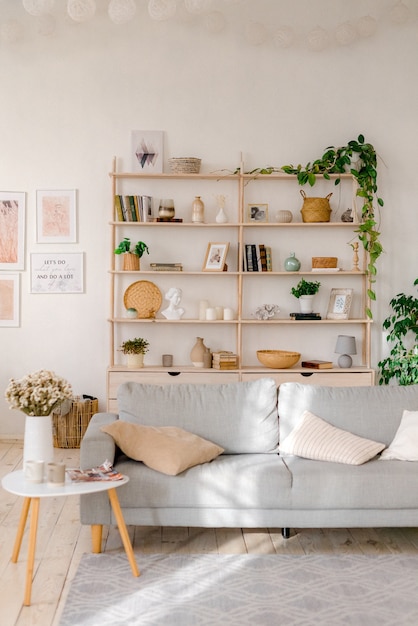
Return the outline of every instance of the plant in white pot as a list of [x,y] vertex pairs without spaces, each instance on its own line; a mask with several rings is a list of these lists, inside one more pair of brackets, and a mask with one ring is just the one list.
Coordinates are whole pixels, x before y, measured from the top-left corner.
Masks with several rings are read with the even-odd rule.
[[120,349],[127,357],[127,367],[132,368],[142,368],[144,365],[144,357],[145,353],[149,351],[149,343],[146,339],[142,338],[135,338],[123,342]]
[[149,253],[148,246],[144,242],[140,241],[136,243],[134,248],[135,249],[131,250],[131,242],[129,238],[125,237],[114,251],[115,254],[119,255],[123,255],[123,269],[129,271],[136,271],[140,269],[140,259],[145,252]]
[[296,287],[292,287],[291,292],[295,297],[299,299],[300,309],[300,313],[313,313],[313,300],[314,296],[319,290],[321,283],[318,281],[306,281],[303,277],[299,282]]

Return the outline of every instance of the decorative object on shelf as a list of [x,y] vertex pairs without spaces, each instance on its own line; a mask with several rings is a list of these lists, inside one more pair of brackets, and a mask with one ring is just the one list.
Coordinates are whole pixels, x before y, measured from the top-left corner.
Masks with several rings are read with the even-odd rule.
[[162,295],[158,287],[153,283],[149,281],[136,281],[127,288],[124,294],[124,304],[126,309],[131,308],[135,308],[138,314],[138,318],[145,319],[154,318],[162,303]]
[[293,219],[293,215],[291,211],[289,210],[278,210],[275,215],[276,222],[279,223],[291,223]]
[[352,301],[353,293],[353,288],[333,288],[331,291],[329,305],[327,315],[327,319],[348,319]]
[[303,205],[301,211],[303,222],[307,223],[318,222],[329,222],[332,209],[331,209],[329,201],[333,193],[328,194],[325,198],[317,197],[308,197],[304,190],[300,190],[303,200]]
[[164,221],[168,221],[172,220],[175,216],[175,207],[173,199],[160,199],[158,213],[160,220]]
[[209,301],[207,300],[200,300],[199,303],[199,320],[205,320],[206,318],[206,309],[209,308]]
[[337,268],[338,258],[336,257],[312,257],[312,269],[333,269]]
[[264,304],[256,309],[256,313],[255,314],[257,319],[261,320],[265,320],[273,318],[275,314],[280,312],[279,306],[274,304]]
[[287,369],[295,365],[299,360],[302,355],[298,352],[279,350],[257,350],[257,356],[258,360],[266,367],[277,369]]
[[216,313],[216,309],[213,307],[208,307],[207,309],[206,307],[205,318],[208,321],[215,321],[217,318]]
[[268,222],[268,204],[256,203],[258,204],[248,204],[247,211],[248,221],[253,222],[263,223],[264,222]]
[[138,318],[138,313],[136,309],[131,307],[131,308],[126,309],[126,317],[129,318]]
[[319,290],[321,283],[318,281],[306,281],[303,277],[299,282],[296,287],[291,287],[291,294],[299,299],[300,309],[301,313],[313,313],[313,297]]
[[353,262],[352,271],[360,271],[359,264],[358,246],[359,246],[358,242],[353,242],[355,243],[349,244],[352,246],[353,250]]
[[23,468],[27,460],[41,460],[45,462],[53,461],[54,454],[53,447],[52,414],[63,402],[72,398],[72,389],[70,384],[64,379],[58,376],[54,372],[47,370],[40,370],[25,376],[19,380],[11,378],[5,392],[5,397],[9,404],[9,408],[19,410],[26,414],[23,456]]
[[290,252],[290,253],[289,257],[285,259],[284,264],[284,269],[287,271],[291,272],[295,271],[299,271],[301,264],[299,260],[296,257],[294,252]]
[[120,350],[127,356],[127,368],[142,368],[144,365],[144,357],[145,353],[149,351],[149,343],[146,339],[142,338],[136,338],[122,342]]
[[203,367],[206,368],[211,368],[212,366],[212,354],[210,350],[211,349],[207,347],[203,355]]
[[352,223],[354,218],[353,217],[353,212],[351,208],[348,208],[347,210],[343,212],[341,217],[341,221],[345,223]]
[[224,321],[231,321],[235,319],[234,309],[227,307],[225,307],[223,313],[223,317]]
[[162,366],[165,367],[172,367],[173,363],[173,355],[171,354],[163,354],[162,357]]
[[204,339],[200,337],[196,337],[196,342],[191,351],[190,356],[192,363],[195,367],[202,368],[204,367],[204,355],[207,348],[204,343]]
[[166,292],[164,297],[169,302],[169,306],[164,310],[160,313],[167,319],[172,320],[176,320],[180,319],[183,315],[185,311],[183,308],[178,308],[182,297],[182,291],[180,288],[172,287]]
[[189,157],[182,158],[169,158],[169,166],[172,173],[177,174],[197,174],[200,172],[201,162],[201,158]]
[[[418,384],[418,300],[416,296],[400,293],[390,300],[391,314],[383,321],[383,328],[387,333],[386,340],[391,346],[389,355],[378,363],[380,371],[379,385],[388,384],[393,380],[401,386],[414,384]],[[418,286],[418,277],[414,282],[414,286]]]
[[192,216],[191,221],[194,223],[204,223],[204,202],[202,201],[200,196],[195,196],[195,198],[192,204]]
[[354,336],[342,335],[338,335],[337,341],[335,349],[335,353],[340,354],[340,356],[338,359],[338,363],[339,367],[344,368],[351,368],[352,364],[352,359],[350,355],[357,355],[356,344],[356,340]]
[[228,222],[228,218],[226,213],[225,211],[225,207],[226,197],[222,194],[218,194],[217,196],[216,194],[216,199],[218,207],[218,211],[215,219],[216,223],[218,223],[223,224]]
[[149,253],[148,246],[144,242],[140,241],[136,243],[133,251],[131,251],[131,245],[130,238],[125,237],[114,251],[115,254],[119,255],[123,255],[123,270],[128,271],[136,271],[140,269],[140,259],[145,252]]
[[204,262],[203,271],[223,271],[225,264],[228,251],[229,247],[229,242],[209,242],[206,253]]

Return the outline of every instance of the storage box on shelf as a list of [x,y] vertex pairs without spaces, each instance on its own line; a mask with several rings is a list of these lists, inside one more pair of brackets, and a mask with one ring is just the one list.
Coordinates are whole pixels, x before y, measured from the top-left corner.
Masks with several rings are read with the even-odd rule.
[[[348,385],[369,385],[374,383],[374,373],[370,366],[370,321],[365,314],[367,298],[366,254],[361,255],[360,268],[353,266],[353,250],[350,243],[356,240],[356,222],[341,222],[340,216],[353,201],[353,177],[345,175],[335,200],[330,222],[304,223],[300,214],[301,200],[296,178],[285,174],[258,175],[178,174],[137,174],[116,172],[116,159],[110,176],[112,183],[111,247],[110,366],[108,372],[108,405],[113,407],[117,386],[127,380],[145,380],[153,383],[212,382],[253,379],[264,375],[273,376],[279,383],[289,379],[315,384]],[[301,359],[321,358],[336,361],[335,343],[337,334],[353,334],[357,340],[358,354],[352,369],[346,370],[308,371],[298,363],[289,370],[274,370],[260,366],[255,352],[261,349],[279,349],[301,352]],[[140,194],[154,199],[154,217],[158,208],[158,198],[174,197],[177,222],[123,221],[115,219],[114,197],[123,194]],[[164,301],[157,315],[146,319],[127,318],[124,306],[124,293],[136,281],[149,281],[157,286]],[[234,370],[193,368],[189,354],[198,336],[204,337],[205,343],[212,351],[227,350],[237,355],[238,368]],[[289,293],[303,275],[308,280],[319,280],[322,286],[316,297],[315,310],[321,312],[321,320],[296,321],[289,315],[298,309],[298,301]],[[147,242],[151,255],[141,258],[141,271],[124,271],[112,251],[124,236]],[[143,370],[128,370],[118,349],[122,341],[135,336],[145,337],[151,343]],[[336,287],[351,288],[354,294],[349,319],[326,319],[331,289]],[[248,244],[262,245],[271,250],[270,271],[245,271],[244,252]],[[204,272],[205,255],[210,242],[228,243],[227,271]],[[160,312],[168,306],[163,297],[172,286],[181,289],[183,314],[180,319],[166,319]],[[207,299],[212,307],[228,308],[233,311],[233,319],[199,319],[199,303]],[[321,268],[320,272],[312,270],[312,257],[338,257],[339,272],[334,268]],[[205,223],[191,222],[193,198],[200,195],[205,204]],[[256,308],[268,302],[277,304],[281,311],[270,319],[256,319]],[[284,271],[284,261],[293,250],[302,264],[298,272]],[[226,197],[227,223],[216,223],[219,196]],[[293,211],[293,222],[276,222],[275,215],[284,209]],[[162,353],[174,354],[174,363],[170,371],[160,366]],[[156,262],[181,266],[181,271],[153,270]],[[261,220],[251,219],[250,206],[264,205]],[[325,197],[334,186],[328,181],[316,185]]]

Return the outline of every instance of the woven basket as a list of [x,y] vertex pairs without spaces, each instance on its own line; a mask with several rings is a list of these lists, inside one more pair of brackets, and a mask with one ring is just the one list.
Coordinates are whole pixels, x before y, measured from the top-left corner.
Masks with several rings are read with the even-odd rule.
[[140,259],[136,254],[127,252],[129,253],[123,253],[123,270],[128,271],[138,271],[140,268]]
[[300,192],[303,198],[303,205],[301,210],[303,222],[329,222],[330,220],[331,208],[329,203],[332,193],[328,194],[325,198],[315,197],[307,197],[305,192],[302,189]]
[[72,402],[70,412],[64,415],[53,413],[52,417],[53,425],[53,439],[54,447],[61,448],[79,448],[82,439],[89,423],[93,415],[98,412],[98,399],[91,400],[87,399],[83,400],[79,398],[74,398]]
[[180,174],[181,173],[189,173],[191,174],[200,172],[201,160],[200,158],[195,158],[189,157],[187,158],[173,158],[169,159],[169,166],[172,173]]
[[312,268],[317,268],[315,269],[324,268],[336,268],[337,266],[338,258],[336,257],[312,257]]

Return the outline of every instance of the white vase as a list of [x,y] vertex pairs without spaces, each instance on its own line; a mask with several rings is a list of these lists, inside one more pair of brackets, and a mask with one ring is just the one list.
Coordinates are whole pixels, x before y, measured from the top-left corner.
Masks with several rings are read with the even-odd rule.
[[312,313],[313,311],[313,303],[314,295],[303,295],[299,297],[300,312],[303,313]]
[[53,433],[52,426],[52,416],[27,416],[25,422],[23,457],[23,469],[25,469],[25,463],[29,460],[33,460],[44,461],[46,464],[54,461]]
[[223,207],[220,207],[215,219],[216,223],[226,223],[228,222],[228,218]]

